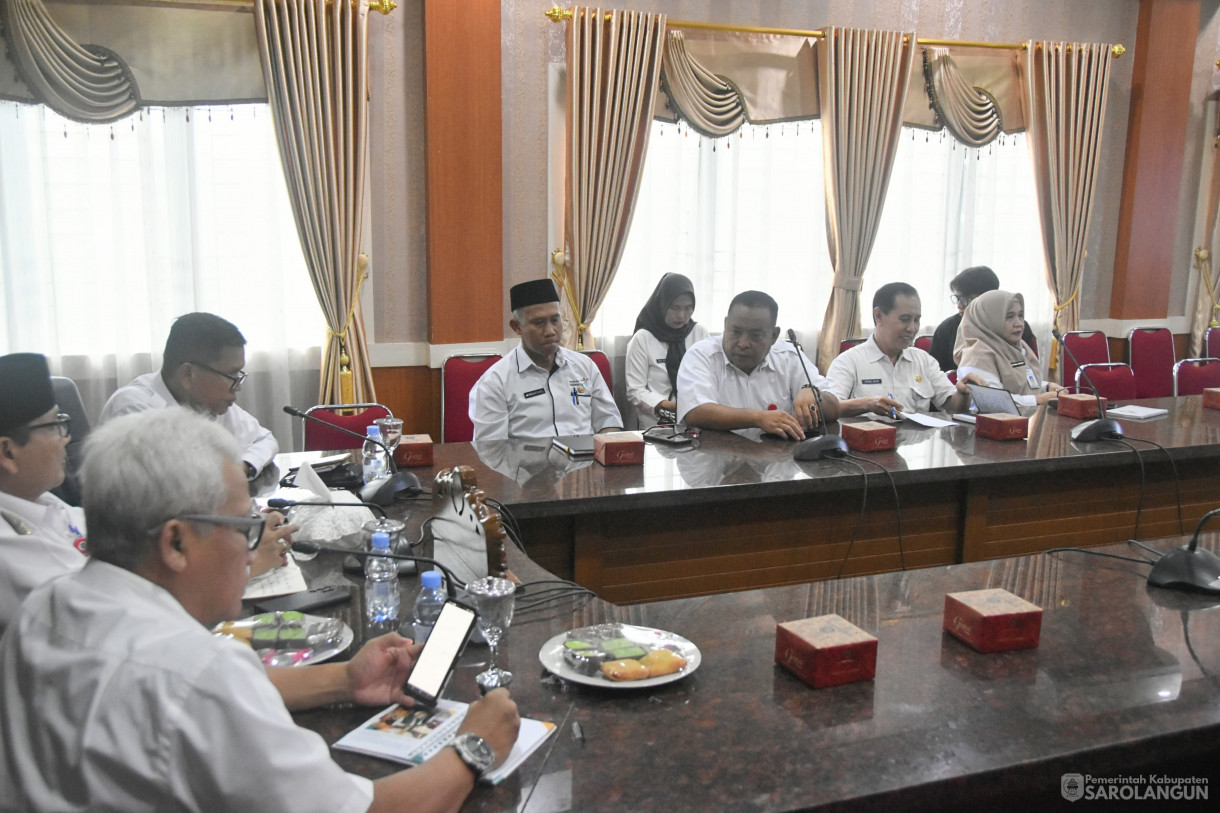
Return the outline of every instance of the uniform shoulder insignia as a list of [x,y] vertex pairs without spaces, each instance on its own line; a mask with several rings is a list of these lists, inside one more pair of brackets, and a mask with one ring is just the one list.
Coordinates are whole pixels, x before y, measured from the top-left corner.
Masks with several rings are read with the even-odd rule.
[[18,516],[10,512],[0,510],[0,517],[12,527],[13,531],[20,535],[31,535],[35,532],[25,521]]

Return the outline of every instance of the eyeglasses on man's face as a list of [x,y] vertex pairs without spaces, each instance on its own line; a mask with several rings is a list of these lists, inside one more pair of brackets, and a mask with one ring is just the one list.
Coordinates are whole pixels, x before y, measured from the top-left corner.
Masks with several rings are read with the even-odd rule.
[[214,374],[229,380],[231,384],[230,391],[237,391],[249,375],[244,371],[239,371],[235,374],[230,374],[223,372],[208,365],[198,362],[188,362]]
[[[256,549],[262,536],[266,520],[265,516],[253,509],[251,515],[243,516],[199,514],[184,514],[170,518],[195,523],[220,525],[233,528],[246,536],[246,544],[249,551]],[[158,534],[165,523],[163,522],[149,529],[149,535]]]
[[71,431],[71,416],[65,413],[58,413],[53,421],[30,425],[26,429],[30,431],[49,428],[55,428],[61,438],[66,438],[70,437]]
[[950,297],[951,303],[956,306],[963,307],[967,307],[973,299],[973,297],[959,294],[952,294]]

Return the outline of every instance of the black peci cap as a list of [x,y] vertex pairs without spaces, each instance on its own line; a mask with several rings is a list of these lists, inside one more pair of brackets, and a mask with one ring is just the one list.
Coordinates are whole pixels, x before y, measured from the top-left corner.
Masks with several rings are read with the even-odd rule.
[[0,435],[5,435],[27,424],[55,407],[55,399],[45,356],[33,353],[15,353],[0,357]]
[[530,281],[513,286],[510,290],[510,309],[514,311],[527,306],[559,301],[559,296],[556,288],[552,280],[544,278]]

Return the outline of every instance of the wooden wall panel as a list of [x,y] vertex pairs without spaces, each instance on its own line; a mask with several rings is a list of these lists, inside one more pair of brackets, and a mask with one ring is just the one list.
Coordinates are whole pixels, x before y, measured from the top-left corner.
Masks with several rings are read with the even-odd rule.
[[495,0],[468,0],[464,2],[428,2],[424,3],[427,165],[427,227],[429,340],[434,344],[500,340],[504,335],[502,224],[501,7]]
[[440,371],[424,367],[377,367],[372,370],[378,402],[387,406],[394,415],[404,421],[403,432],[409,434],[427,433],[438,443],[440,439]]

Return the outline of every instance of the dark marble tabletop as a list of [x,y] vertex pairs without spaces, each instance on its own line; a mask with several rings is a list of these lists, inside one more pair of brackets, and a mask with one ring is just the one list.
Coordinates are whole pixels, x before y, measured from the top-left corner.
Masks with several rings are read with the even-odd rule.
[[[622,607],[591,599],[565,599],[519,612],[506,639],[507,664],[518,677],[512,691],[523,715],[555,722],[559,731],[501,786],[476,788],[465,811],[632,811],[947,810],[988,805],[993,809],[1038,809],[1059,801],[1062,774],[1118,775],[1189,764],[1189,754],[1216,754],[1220,729],[1220,602],[1145,587],[1148,565],[1067,552]],[[702,650],[702,666],[681,681],[650,689],[598,689],[545,678],[537,654],[547,638],[571,628],[611,620],[660,628],[688,637]],[[809,688],[773,662],[776,623],[835,612],[879,638],[876,680],[820,690]],[[1000,586],[1045,609],[1038,649],[982,656],[941,631],[944,593]],[[295,716],[332,742],[372,714],[367,708],[330,708]],[[486,648],[470,646],[447,693],[466,702],[476,698],[473,676],[486,662]],[[334,751],[337,761],[349,770],[376,778],[396,770],[395,764]],[[514,550],[509,563],[524,582],[550,577]],[[1119,544],[1102,550],[1127,556],[1149,557],[1139,546]],[[339,579],[325,553],[307,569]],[[340,612],[359,628],[359,591],[351,607]],[[1163,551],[1182,540],[1160,540],[1151,545]],[[1220,537],[1212,534],[1203,544],[1216,551]],[[572,723],[583,728],[583,742],[573,738]]]
[[[847,488],[860,473],[856,466],[839,461],[798,462],[792,459],[793,442],[763,437],[756,431],[737,433],[705,431],[694,447],[678,449],[646,443],[643,466],[604,467],[591,460],[571,460],[546,439],[486,441],[435,446],[434,467],[414,469],[425,482],[438,469],[461,464],[475,466],[480,486],[522,518],[570,515],[576,511],[630,510],[768,496],[806,494]],[[861,455],[891,471],[897,483],[927,483],[1089,468],[1104,464],[1124,465],[1132,451],[1119,442],[1074,443],[1068,433],[1078,422],[1041,406],[1030,418],[1028,440],[1003,443],[976,437],[973,426],[962,424],[936,429],[906,423],[899,427],[896,450]],[[1200,395],[1179,398],[1147,399],[1136,403],[1168,409],[1170,415],[1149,422],[1123,421],[1124,431],[1150,462],[1162,459],[1159,451],[1139,439],[1163,445],[1179,461],[1220,456],[1220,410],[1203,409]],[[832,434],[840,431],[837,422],[829,427]]]

